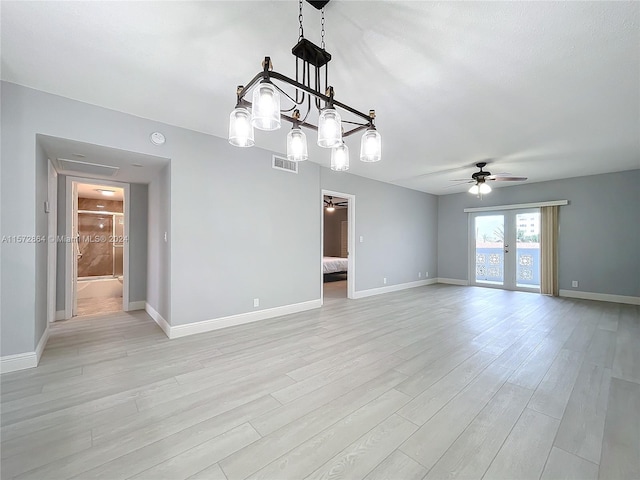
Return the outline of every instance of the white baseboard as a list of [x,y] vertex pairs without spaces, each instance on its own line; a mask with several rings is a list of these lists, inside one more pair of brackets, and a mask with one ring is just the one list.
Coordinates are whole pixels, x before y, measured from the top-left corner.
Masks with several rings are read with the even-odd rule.
[[268,319],[280,316],[296,313],[322,307],[321,299],[289,305],[223,317],[182,325],[170,326],[168,336],[172,339],[219,329]]
[[609,294],[605,294],[589,292],[566,290],[561,289],[558,296],[563,297],[592,300],[608,302],[628,304],[636,305],[640,305],[640,297]]
[[148,303],[145,302],[144,309],[159,326],[163,331],[168,338],[172,338],[171,335],[171,327],[167,321]]
[[468,280],[455,279],[447,278],[440,278],[440,276],[437,280],[438,283],[449,284],[453,285],[468,286],[469,284]]
[[128,311],[141,310],[145,310],[146,308],[146,302],[144,301],[136,301],[134,302],[129,302],[128,309]]
[[393,285],[371,289],[358,291],[354,292],[354,299],[358,299],[381,294],[389,293],[406,289],[429,285],[437,283],[437,278],[435,278]]
[[55,321],[64,320],[66,316],[66,311],[64,310],[60,310],[62,311],[56,311],[55,314]]
[[37,367],[49,337],[49,327],[48,324],[37,346],[35,351],[11,355],[0,357],[0,373],[7,373],[32,368]]

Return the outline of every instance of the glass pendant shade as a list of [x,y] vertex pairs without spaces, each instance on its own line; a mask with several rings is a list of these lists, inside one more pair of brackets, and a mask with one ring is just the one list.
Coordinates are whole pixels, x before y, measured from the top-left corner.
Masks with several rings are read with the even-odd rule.
[[360,160],[364,162],[377,162],[381,160],[381,137],[375,128],[370,128],[365,131],[362,137],[361,141]]
[[256,128],[267,131],[279,129],[281,125],[280,114],[280,96],[273,84],[263,81],[253,90],[251,123]]
[[478,195],[479,193],[479,186],[476,184],[475,184],[467,191],[470,193],[474,195]]
[[293,127],[287,135],[287,160],[296,162],[308,160],[307,142],[305,133],[298,127]]
[[479,190],[480,194],[487,194],[491,192],[492,190],[490,186],[486,183],[485,184],[484,182],[479,185]]
[[327,108],[322,110],[319,116],[318,127],[318,138],[317,142],[320,147],[327,148],[331,148],[339,146],[342,142],[342,127],[340,114],[334,108]]
[[349,148],[343,143],[333,148],[331,152],[331,170],[338,171],[347,171],[349,168]]
[[237,107],[230,113],[229,130],[229,143],[238,147],[250,147],[255,144],[253,127],[251,123],[251,113],[247,108],[241,107]]

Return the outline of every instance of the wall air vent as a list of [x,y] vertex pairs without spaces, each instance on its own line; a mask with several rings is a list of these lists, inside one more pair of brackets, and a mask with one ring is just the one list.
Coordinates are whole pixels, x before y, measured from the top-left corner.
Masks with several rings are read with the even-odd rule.
[[75,160],[66,159],[62,158],[58,158],[57,161],[60,173],[71,172],[89,175],[96,175],[112,177],[116,176],[120,167],[116,167],[91,163]]
[[276,156],[278,155],[273,155],[272,160],[272,168],[285,171],[292,173],[298,173],[298,164],[299,163],[287,160],[285,157]]

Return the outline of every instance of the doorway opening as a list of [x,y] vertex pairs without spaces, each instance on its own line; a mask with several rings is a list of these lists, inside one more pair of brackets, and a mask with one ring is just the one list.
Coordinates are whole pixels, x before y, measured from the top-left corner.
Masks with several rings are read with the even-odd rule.
[[502,211],[479,212],[470,215],[470,280],[473,285],[540,293],[541,260],[540,251],[540,208],[518,209]]
[[349,298],[353,298],[355,282],[355,255],[353,242],[355,221],[355,196],[342,193],[323,190],[322,195],[322,283],[322,300],[331,300]]
[[67,225],[71,240],[67,259],[70,275],[67,284],[66,318],[122,311],[127,310],[128,300],[127,276],[128,266],[128,185],[85,178],[67,177],[68,203],[68,220]]

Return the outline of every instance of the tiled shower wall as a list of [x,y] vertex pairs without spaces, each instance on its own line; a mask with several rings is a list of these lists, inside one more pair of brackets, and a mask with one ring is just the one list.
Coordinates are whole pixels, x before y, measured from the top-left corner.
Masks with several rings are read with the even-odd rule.
[[[111,214],[100,215],[84,213],[78,213],[78,231],[79,235],[78,250],[80,255],[78,259],[78,277],[105,276],[114,275],[113,246],[113,218]],[[123,202],[110,200],[78,198],[78,210],[117,212],[122,212]],[[122,265],[118,264],[116,268],[116,274],[122,275]],[[122,262],[122,255],[117,255],[116,261]],[[104,208],[97,209],[97,205],[104,205]],[[116,222],[122,219],[122,217],[116,217]]]

